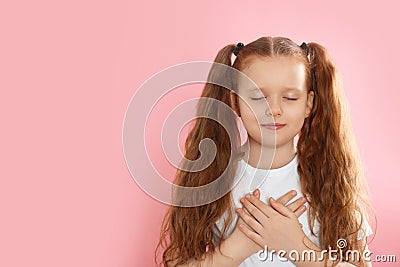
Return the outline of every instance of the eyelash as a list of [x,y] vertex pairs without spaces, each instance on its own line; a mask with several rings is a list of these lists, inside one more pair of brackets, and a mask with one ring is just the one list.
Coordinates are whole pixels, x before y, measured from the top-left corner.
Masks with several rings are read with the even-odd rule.
[[[292,98],[284,97],[287,99],[293,101],[297,100],[297,98]],[[251,98],[251,100],[260,100],[264,98],[265,97],[260,97],[262,98]]]

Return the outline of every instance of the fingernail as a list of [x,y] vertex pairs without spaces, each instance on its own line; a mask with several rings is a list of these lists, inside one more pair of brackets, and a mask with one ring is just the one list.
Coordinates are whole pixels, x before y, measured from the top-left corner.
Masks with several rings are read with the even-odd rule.
[[245,197],[249,199],[250,197],[249,193],[248,195],[247,193]]
[[296,191],[294,189],[292,192],[293,197],[294,196],[296,195]]
[[275,200],[271,197],[270,196],[270,201],[273,202],[275,202]]

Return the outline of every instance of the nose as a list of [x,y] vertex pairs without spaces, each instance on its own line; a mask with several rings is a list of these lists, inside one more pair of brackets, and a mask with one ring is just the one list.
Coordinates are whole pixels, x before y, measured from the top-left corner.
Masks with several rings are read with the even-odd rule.
[[279,101],[272,101],[272,100],[268,102],[268,105],[266,110],[265,113],[268,116],[272,116],[276,117],[277,116],[281,116],[282,114],[282,110]]

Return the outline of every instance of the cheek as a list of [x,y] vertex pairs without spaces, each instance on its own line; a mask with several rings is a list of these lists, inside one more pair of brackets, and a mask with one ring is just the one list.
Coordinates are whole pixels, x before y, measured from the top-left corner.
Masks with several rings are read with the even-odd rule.
[[239,101],[239,106],[241,117],[241,119],[246,130],[251,136],[254,136],[259,134],[259,122],[257,118],[252,110],[245,102],[241,101]]
[[303,124],[306,117],[305,114],[306,110],[304,106],[298,106],[296,107],[292,107],[285,112],[285,117],[284,115],[285,120],[284,121],[288,123],[293,129],[300,130]]
[[242,120],[245,126],[247,125],[247,126],[251,123],[253,124],[257,122],[257,118],[254,112],[256,112],[254,109],[254,107],[252,108],[243,101],[241,99],[239,102],[239,106],[241,117]]
[[239,103],[240,114],[241,112],[242,119],[246,119],[254,121],[257,121],[257,117],[259,120],[262,119],[265,114],[267,107],[268,107],[266,103],[258,102],[253,101],[255,100],[247,100],[247,103],[241,99],[240,99],[238,105]]
[[240,113],[242,117],[242,119],[249,119],[253,120],[257,118],[255,117],[253,112],[252,111],[247,105],[243,104],[244,105],[239,105],[240,109]]
[[285,110],[285,116],[289,118],[298,119],[296,120],[303,118],[304,120],[306,113],[306,102],[304,101],[299,102],[295,104],[286,105]]

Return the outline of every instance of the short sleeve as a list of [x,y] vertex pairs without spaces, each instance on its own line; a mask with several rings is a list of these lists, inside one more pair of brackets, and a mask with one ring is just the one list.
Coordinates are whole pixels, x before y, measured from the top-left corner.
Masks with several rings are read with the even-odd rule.
[[[358,240],[364,239],[366,237],[372,234],[373,234],[372,228],[371,227],[365,217],[363,219],[362,229],[359,230],[358,235]],[[360,218],[359,213],[358,211],[357,213],[357,217]]]

